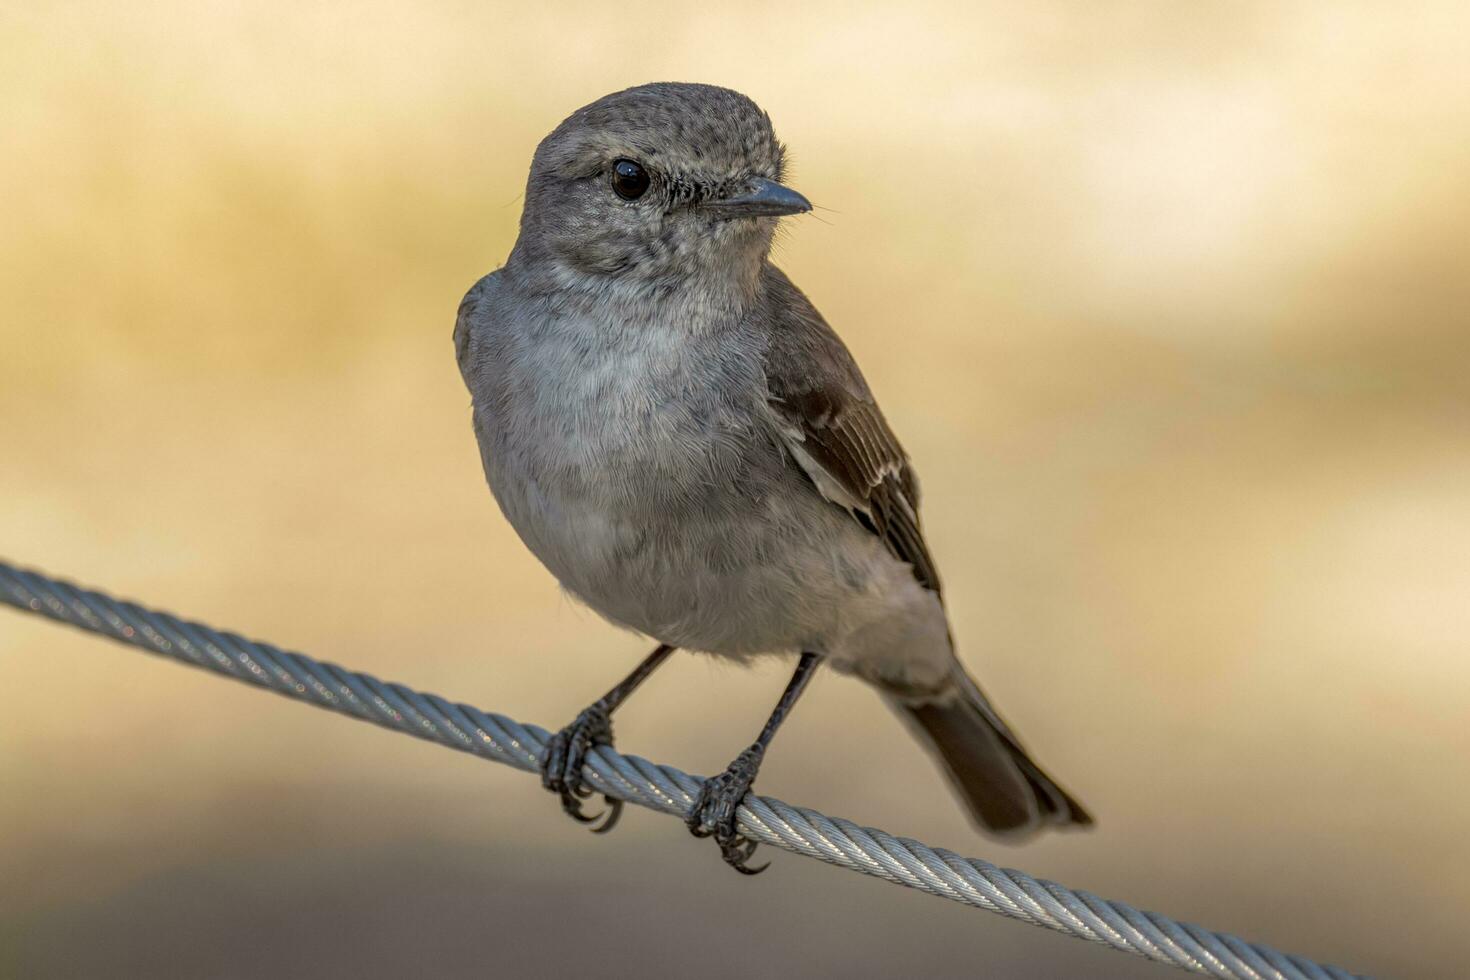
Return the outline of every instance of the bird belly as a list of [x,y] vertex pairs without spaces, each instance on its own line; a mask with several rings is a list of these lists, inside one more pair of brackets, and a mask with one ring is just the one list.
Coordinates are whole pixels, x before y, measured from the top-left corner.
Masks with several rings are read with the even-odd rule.
[[733,656],[801,649],[803,636],[795,576],[776,548],[779,533],[759,502],[708,487],[674,486],[666,478],[655,498],[645,499],[620,492],[615,471],[579,480],[545,480],[529,468],[517,470],[499,463],[487,465],[493,490],[507,518],[528,547],[570,593],[613,622],[680,647]]
[[[516,372],[517,385],[498,384],[476,401],[475,422],[488,481],[510,524],[567,591],[612,622],[682,648],[742,659],[765,653],[818,652],[840,669],[862,673],[937,675],[950,656],[943,612],[933,594],[919,586],[910,569],[846,512],[824,499],[779,446],[777,434],[757,428],[755,404],[765,397],[756,359],[748,383],[711,392],[697,382],[712,371],[698,348],[683,347],[677,360],[647,349],[601,349],[587,360],[573,361],[560,346],[544,343],[527,354],[550,362]],[[742,358],[727,349],[706,352],[726,377],[740,373]]]
[[661,508],[639,505],[601,491],[550,489],[530,478],[494,476],[491,485],[518,534],[566,590],[611,622],[677,647],[742,660],[760,655],[812,651],[825,655],[835,668],[886,683],[923,688],[938,685],[946,675],[951,657],[944,614],[936,596],[920,586],[907,565],[896,560],[869,531],[815,493],[793,471],[790,485],[760,497],[742,495],[733,488]]

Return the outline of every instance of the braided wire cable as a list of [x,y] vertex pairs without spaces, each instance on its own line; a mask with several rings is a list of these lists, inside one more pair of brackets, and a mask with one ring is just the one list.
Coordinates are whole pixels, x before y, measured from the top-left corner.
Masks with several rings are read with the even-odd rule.
[[[1355,974],[1081,891],[811,810],[751,793],[738,810],[740,832],[750,839],[1202,975],[1241,980],[1350,980]],[[0,561],[0,602],[303,701],[533,773],[550,735],[546,730],[289,651],[149,609]],[[682,771],[598,746],[587,755],[585,781],[600,793],[683,818],[703,781]]]

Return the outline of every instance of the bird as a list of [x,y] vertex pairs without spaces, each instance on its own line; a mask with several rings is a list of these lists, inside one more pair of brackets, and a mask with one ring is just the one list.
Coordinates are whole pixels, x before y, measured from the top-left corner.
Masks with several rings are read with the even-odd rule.
[[737,91],[708,84],[660,82],[617,91],[576,110],[539,143],[532,158],[517,239],[504,264],[472,285],[459,308],[453,336],[487,483],[507,521],[565,591],[612,623],[658,642],[638,667],[551,738],[540,761],[542,784],[572,817],[604,833],[618,820],[620,800],[591,815],[582,806],[592,793],[581,771],[591,749],[613,742],[611,716],[655,669],[680,650],[746,663],[767,655],[796,660],[793,675],[756,740],[702,787],[685,820],[691,834],[714,839],[726,864],[749,875],[756,844],[738,830],[737,814],[776,732],[821,666],[870,684],[936,758],[977,829],[1001,839],[1023,839],[1043,829],[1089,826],[1092,816],[1037,765],[957,657],[935,562],[921,530],[916,473],[850,351],[802,291],[770,259],[779,220],[812,211],[810,200],[784,183],[785,153],[766,111]]

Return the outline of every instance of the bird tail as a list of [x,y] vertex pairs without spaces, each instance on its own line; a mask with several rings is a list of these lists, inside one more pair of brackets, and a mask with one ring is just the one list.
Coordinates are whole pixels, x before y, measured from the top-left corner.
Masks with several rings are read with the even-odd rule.
[[1031,758],[962,666],[956,661],[953,684],[939,696],[926,701],[889,692],[884,696],[914,734],[940,760],[955,793],[981,831],[1017,841],[1048,827],[1091,826],[1094,822],[1086,810],[1050,777]]

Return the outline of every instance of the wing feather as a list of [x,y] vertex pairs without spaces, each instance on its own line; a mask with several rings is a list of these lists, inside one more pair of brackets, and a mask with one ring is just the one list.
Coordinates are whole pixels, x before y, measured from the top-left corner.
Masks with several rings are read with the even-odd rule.
[[773,327],[765,361],[771,408],[779,422],[777,427],[790,454],[825,498],[852,513],[855,519],[881,538],[893,556],[910,565],[919,583],[939,594],[941,589],[938,573],[919,526],[919,484],[906,454],[891,430],[849,351],[803,294],[775,266],[767,266],[765,311]]

